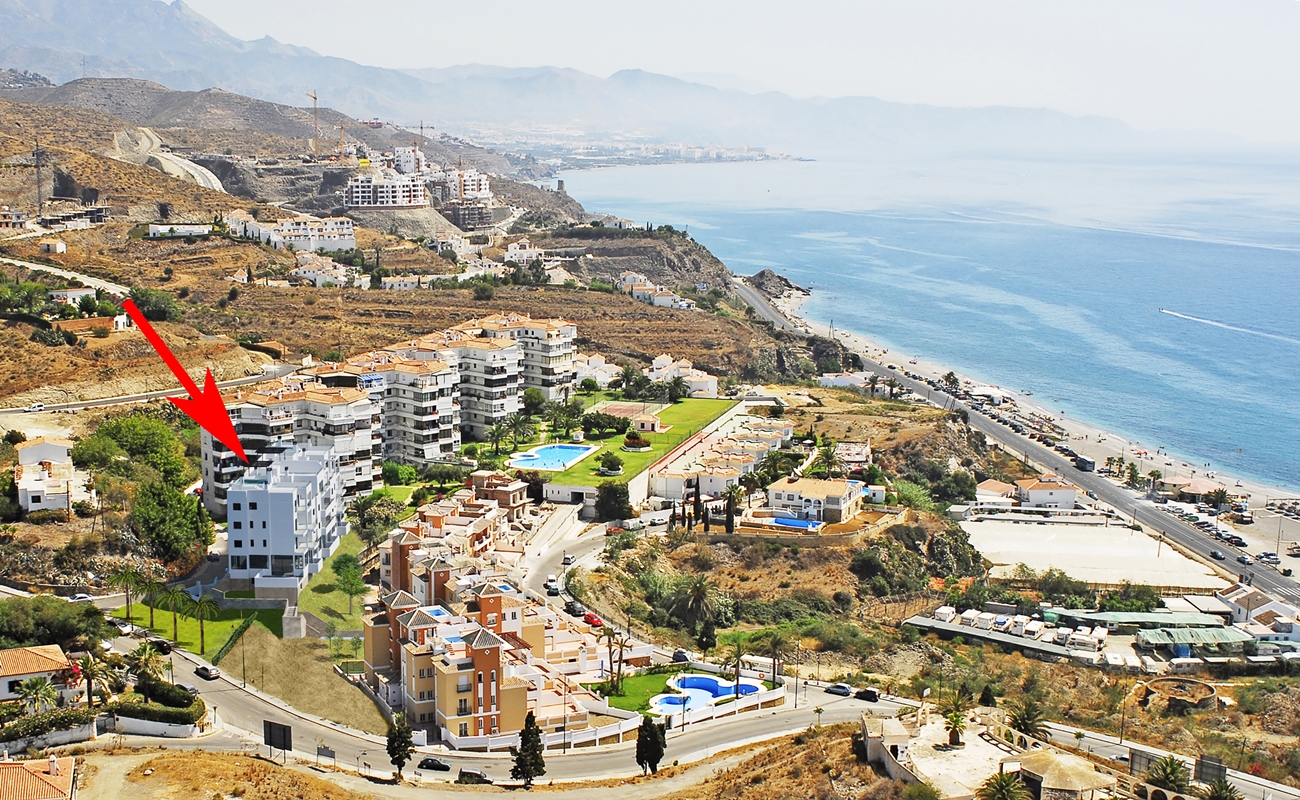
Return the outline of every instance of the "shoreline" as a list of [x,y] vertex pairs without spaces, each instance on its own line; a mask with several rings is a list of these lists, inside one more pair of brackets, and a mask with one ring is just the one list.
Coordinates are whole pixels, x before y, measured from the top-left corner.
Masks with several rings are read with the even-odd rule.
[[[1136,460],[1143,475],[1157,468],[1167,477],[1208,478],[1221,484],[1231,493],[1249,497],[1251,510],[1263,509],[1268,498],[1300,497],[1300,488],[1269,484],[1259,479],[1206,467],[1198,457],[1159,448],[1102,428],[1085,420],[1071,417],[1020,391],[1002,389],[1012,396],[1015,406],[1027,414],[1041,416],[1064,429],[1069,437],[1071,447],[1081,454],[1095,459],[1099,468],[1105,467],[1105,458],[1122,455],[1126,461]],[[975,376],[936,362],[889,351],[867,337],[852,331],[837,328],[833,338],[881,369],[882,378],[887,377],[886,364],[895,363],[900,369],[937,379],[951,370],[964,382],[980,386],[993,385]],[[822,337],[832,338],[829,326],[806,315],[802,307],[811,298],[812,290],[789,290],[778,298],[769,298],[769,302],[794,325],[804,327]]]

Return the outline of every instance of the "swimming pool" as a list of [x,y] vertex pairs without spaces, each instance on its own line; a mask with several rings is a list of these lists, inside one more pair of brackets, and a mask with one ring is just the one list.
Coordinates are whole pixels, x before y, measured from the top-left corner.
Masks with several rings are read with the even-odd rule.
[[528,452],[515,455],[507,461],[507,466],[520,469],[559,471],[567,469],[601,448],[597,445],[555,444],[548,444],[533,448]]
[[797,528],[808,530],[820,528],[823,524],[820,520],[805,520],[790,518],[774,518],[769,520],[774,524],[786,527]]
[[678,693],[665,693],[654,696],[649,702],[649,710],[651,714],[662,716],[701,709],[737,694],[742,697],[761,691],[764,687],[763,682],[749,678],[741,678],[738,687],[734,680],[706,674],[694,673],[684,673],[671,678],[667,683],[668,689],[676,689]]

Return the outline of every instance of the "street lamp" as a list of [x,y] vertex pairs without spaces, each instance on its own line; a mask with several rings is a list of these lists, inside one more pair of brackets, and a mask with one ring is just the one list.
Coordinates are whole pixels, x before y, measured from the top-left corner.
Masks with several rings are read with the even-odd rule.
[[368,754],[368,751],[363,750],[357,755],[356,760],[357,764],[356,769],[357,773],[360,774],[361,762],[362,757]]

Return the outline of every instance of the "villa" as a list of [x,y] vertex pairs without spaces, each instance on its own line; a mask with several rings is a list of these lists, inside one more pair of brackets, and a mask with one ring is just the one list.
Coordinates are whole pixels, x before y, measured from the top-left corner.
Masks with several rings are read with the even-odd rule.
[[789,512],[798,519],[837,523],[852,519],[861,508],[864,496],[863,483],[856,481],[797,478],[792,476],[775,482],[768,487],[768,506],[774,509]]

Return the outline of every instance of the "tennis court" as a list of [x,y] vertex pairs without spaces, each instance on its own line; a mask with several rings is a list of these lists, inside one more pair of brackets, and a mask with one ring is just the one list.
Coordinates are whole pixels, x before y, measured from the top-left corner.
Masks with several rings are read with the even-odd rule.
[[607,401],[592,407],[589,412],[597,411],[615,416],[631,419],[642,414],[657,414],[669,405],[665,403],[651,403],[616,401]]

